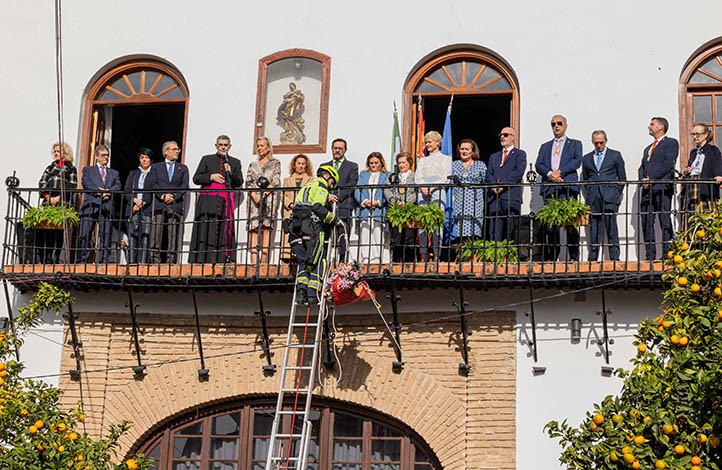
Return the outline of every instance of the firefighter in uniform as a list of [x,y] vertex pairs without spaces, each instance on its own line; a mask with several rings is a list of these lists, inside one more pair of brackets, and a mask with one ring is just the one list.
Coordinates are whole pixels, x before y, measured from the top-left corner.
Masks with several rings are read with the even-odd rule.
[[317,303],[322,281],[319,274],[325,272],[326,261],[323,257],[324,243],[327,231],[338,222],[338,217],[328,208],[328,199],[329,191],[335,187],[339,179],[338,173],[331,165],[322,165],[317,172],[317,178],[309,182],[301,188],[296,197],[289,232],[289,237],[291,248],[298,260],[298,273],[296,279],[296,305],[313,305]]

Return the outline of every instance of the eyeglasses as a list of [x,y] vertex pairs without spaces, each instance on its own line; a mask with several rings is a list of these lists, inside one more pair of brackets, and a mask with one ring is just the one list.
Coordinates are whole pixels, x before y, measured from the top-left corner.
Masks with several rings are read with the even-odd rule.
[[109,153],[99,153],[98,156],[109,157]]
[[694,137],[695,136],[703,136],[708,134],[705,132],[692,132],[690,135]]
[[167,150],[174,151],[180,151],[180,148],[170,148]]
[[557,121],[555,122],[551,122],[551,127],[562,126],[565,124],[561,121]]
[[499,137],[503,137],[504,138],[508,137],[513,134],[507,133],[501,133],[500,132]]

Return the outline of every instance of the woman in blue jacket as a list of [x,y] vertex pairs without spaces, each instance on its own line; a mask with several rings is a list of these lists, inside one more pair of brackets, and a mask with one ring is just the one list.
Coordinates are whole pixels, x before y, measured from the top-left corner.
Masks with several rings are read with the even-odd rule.
[[358,260],[362,263],[379,263],[386,259],[387,255],[385,246],[386,232],[384,224],[385,208],[385,203],[383,191],[383,186],[387,184],[388,175],[383,155],[379,152],[373,152],[367,157],[365,170],[360,172],[358,180],[358,188],[353,192],[357,204],[356,213],[359,230],[359,245]]

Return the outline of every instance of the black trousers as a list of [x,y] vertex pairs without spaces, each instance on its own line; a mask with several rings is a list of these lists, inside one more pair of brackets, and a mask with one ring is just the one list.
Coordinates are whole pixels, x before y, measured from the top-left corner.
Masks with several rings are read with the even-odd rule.
[[664,190],[643,189],[640,202],[640,212],[642,221],[643,233],[646,251],[645,256],[645,260],[653,260],[657,259],[655,226],[655,218],[658,218],[662,233],[662,253],[666,254],[669,248],[669,243],[672,239],[674,235],[672,226],[671,213],[672,191]]
[[401,230],[391,227],[390,232],[391,237],[392,259],[395,262],[414,262],[416,259],[416,230],[409,228],[402,228]]

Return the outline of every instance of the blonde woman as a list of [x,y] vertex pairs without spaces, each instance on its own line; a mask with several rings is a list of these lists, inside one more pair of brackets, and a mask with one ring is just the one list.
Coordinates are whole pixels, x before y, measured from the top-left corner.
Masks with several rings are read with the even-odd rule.
[[[291,159],[289,166],[289,176],[283,179],[283,188],[297,188],[294,190],[288,190],[283,192],[283,219],[290,219],[292,216],[292,211],[296,195],[299,189],[313,178],[313,170],[312,165],[308,156],[304,154],[298,154]],[[281,260],[287,263],[291,261],[292,254],[288,239],[288,234],[282,232],[281,249]]]
[[248,214],[249,244],[252,264],[268,264],[271,239],[274,228],[280,199],[278,192],[269,191],[266,189],[279,188],[281,180],[281,162],[273,157],[271,140],[266,137],[259,137],[256,141],[256,151],[258,159],[250,164],[247,173],[247,180],[246,187],[251,190],[248,204],[249,210]]

